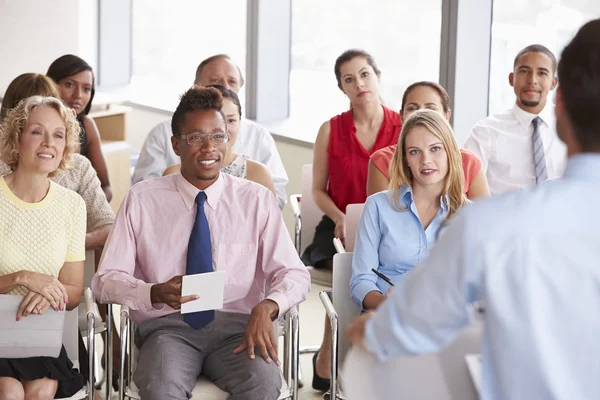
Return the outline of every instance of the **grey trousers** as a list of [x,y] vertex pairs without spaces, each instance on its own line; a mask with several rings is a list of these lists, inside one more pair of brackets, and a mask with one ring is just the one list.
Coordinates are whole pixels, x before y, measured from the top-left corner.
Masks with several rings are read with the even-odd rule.
[[201,374],[205,376],[221,389],[230,393],[229,400],[276,400],[280,394],[282,382],[279,368],[273,361],[266,363],[256,347],[256,358],[251,360],[246,351],[236,355],[233,351],[243,339],[249,316],[242,314],[216,312],[214,321],[200,329],[194,329],[184,322],[182,314],[175,314],[141,323],[136,333],[135,339],[139,352],[137,365],[133,377],[140,391],[141,398],[145,400],[190,399],[197,377]]

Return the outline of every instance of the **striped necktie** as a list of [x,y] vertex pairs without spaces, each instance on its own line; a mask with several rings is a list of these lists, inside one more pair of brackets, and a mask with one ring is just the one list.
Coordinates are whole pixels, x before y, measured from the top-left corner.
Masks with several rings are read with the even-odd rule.
[[542,121],[540,117],[536,117],[532,120],[533,128],[533,134],[532,139],[534,159],[534,169],[536,180],[536,184],[539,184],[543,182],[548,179],[547,169],[546,166],[544,148],[540,133],[540,125]]
[[[209,227],[207,218],[205,213],[204,206],[207,197],[205,193],[200,191],[195,200],[197,207],[197,212],[195,222],[190,237],[188,246],[186,272],[187,275],[209,272],[213,272],[212,259],[212,252]],[[207,310],[192,313],[184,314],[184,321],[194,328],[198,329],[203,327],[214,320],[215,314],[215,310]]]

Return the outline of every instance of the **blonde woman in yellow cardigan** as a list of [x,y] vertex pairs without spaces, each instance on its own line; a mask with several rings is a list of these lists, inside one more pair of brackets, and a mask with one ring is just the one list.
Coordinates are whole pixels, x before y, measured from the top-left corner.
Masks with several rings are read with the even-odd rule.
[[[79,127],[74,113],[65,107],[60,100],[50,97],[33,96],[22,101],[5,116],[0,127],[0,157],[13,171],[0,179],[0,293],[25,296],[16,316],[17,321],[33,314],[43,314],[51,307],[62,310],[70,310],[76,308],[83,293],[83,267],[85,254],[86,211],[84,201],[78,194],[60,186],[49,179],[58,172],[68,168],[79,145]],[[83,378],[72,365],[63,346],[58,358],[42,357],[15,359],[0,359],[0,398],[30,398],[51,399],[55,397],[70,397],[83,387]]]

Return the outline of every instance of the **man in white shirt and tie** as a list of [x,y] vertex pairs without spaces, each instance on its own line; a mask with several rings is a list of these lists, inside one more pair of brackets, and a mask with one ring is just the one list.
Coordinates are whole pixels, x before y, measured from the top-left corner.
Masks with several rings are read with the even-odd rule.
[[509,75],[509,83],[514,89],[516,101],[512,109],[488,117],[479,122],[472,128],[464,147],[476,153],[482,162],[482,167],[486,174],[491,194],[496,195],[522,188],[562,176],[566,163],[566,147],[558,138],[554,127],[555,123],[553,106],[548,100],[548,95],[557,86],[556,67],[556,59],[552,52],[542,45],[533,44],[520,51],[514,61],[514,70]]
[[[600,328],[600,216],[596,202],[600,195],[600,18],[585,24],[563,51],[558,70],[560,85],[557,91],[555,112],[558,134],[568,148],[568,163],[563,177],[531,188],[491,198],[465,207],[451,222],[425,261],[404,277],[374,314],[364,314],[351,324],[348,330],[353,344],[361,344],[379,360],[438,351],[448,345],[473,318],[471,304],[484,301],[486,305],[482,346],[481,400],[548,399],[588,400],[600,398],[598,343]],[[369,398],[398,398],[404,376],[390,360],[381,375],[374,373],[368,362],[377,363],[359,352],[351,352],[347,358],[347,373],[354,372],[344,383],[348,399],[359,399],[363,388],[373,390]],[[454,371],[467,370],[461,359],[454,366]],[[468,398],[462,393],[451,398]]]
[[[276,191],[278,206],[282,209],[286,203],[286,194],[285,187],[288,182],[288,177],[272,136],[267,129],[252,121],[244,118],[240,121],[240,130],[237,140],[233,146],[233,151],[265,165],[271,174]],[[162,176],[166,168],[181,162],[178,156],[174,153],[171,143],[172,132],[170,120],[166,120],[153,128],[148,134],[140,153],[133,177],[134,184],[143,180]],[[203,86],[214,84],[221,85],[233,91],[237,94],[245,82],[238,66],[226,54],[219,54],[210,57],[201,62],[197,69],[194,83]]]

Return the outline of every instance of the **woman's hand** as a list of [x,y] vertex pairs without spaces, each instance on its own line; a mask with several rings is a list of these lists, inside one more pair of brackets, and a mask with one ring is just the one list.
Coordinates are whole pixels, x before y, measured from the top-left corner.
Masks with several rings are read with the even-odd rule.
[[342,216],[338,218],[335,222],[334,236],[344,241],[346,233],[346,228],[345,221],[346,223],[346,218],[345,214],[342,214]]
[[50,302],[40,294],[30,291],[25,297],[22,302],[19,308],[16,316],[16,320],[19,321],[21,317],[26,317],[32,314],[43,315],[47,311],[50,306]]
[[62,283],[56,277],[45,274],[29,271],[22,271],[22,282],[19,284],[25,287],[31,292],[37,293],[43,296],[55,310],[65,310],[65,304],[68,303],[68,297],[66,289]]

